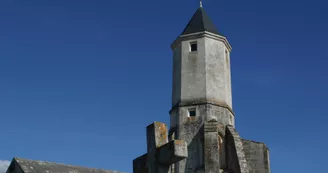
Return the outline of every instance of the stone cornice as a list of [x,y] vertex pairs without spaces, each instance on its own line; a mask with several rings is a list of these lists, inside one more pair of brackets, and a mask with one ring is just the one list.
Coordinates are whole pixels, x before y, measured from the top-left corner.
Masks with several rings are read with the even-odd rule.
[[216,122],[204,122],[204,130],[205,134],[207,132],[218,132],[218,123]]
[[171,110],[169,111],[170,115],[172,111],[179,107],[193,106],[197,105],[201,105],[208,104],[216,106],[225,108],[229,110],[233,116],[235,116],[233,111],[231,107],[224,103],[215,101],[207,100],[195,100],[193,101],[188,101],[180,102],[173,106]]
[[177,46],[176,45],[183,41],[187,40],[191,40],[203,37],[205,37],[217,40],[223,42],[229,50],[230,52],[232,49],[232,48],[228,41],[226,37],[219,35],[215,34],[205,31],[203,32],[201,32],[189,34],[179,36],[171,45],[172,50],[173,49]]

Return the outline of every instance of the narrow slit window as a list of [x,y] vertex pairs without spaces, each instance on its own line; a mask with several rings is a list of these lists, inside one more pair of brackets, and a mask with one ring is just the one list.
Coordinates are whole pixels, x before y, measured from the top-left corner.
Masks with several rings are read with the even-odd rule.
[[194,42],[190,43],[190,48],[191,52],[194,52],[198,50],[197,43],[198,42]]

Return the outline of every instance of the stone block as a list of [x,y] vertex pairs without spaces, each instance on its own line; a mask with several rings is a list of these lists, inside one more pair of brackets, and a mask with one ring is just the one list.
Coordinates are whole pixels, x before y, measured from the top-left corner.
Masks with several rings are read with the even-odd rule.
[[159,148],[158,147],[157,155],[157,159],[160,164],[166,165],[170,165],[188,157],[187,148],[187,144],[185,141],[179,140],[174,140],[166,144]]
[[133,173],[148,173],[147,162],[147,154],[145,154],[133,160]]

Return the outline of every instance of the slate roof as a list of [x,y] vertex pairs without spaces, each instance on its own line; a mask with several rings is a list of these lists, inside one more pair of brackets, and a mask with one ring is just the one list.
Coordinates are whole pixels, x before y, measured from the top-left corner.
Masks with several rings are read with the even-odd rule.
[[221,35],[218,31],[216,27],[209,17],[205,11],[202,7],[199,7],[189,22],[184,30],[181,35],[191,34],[194,33],[206,31],[209,32],[216,34]]
[[98,169],[82,167],[70,165],[62,164],[57,163],[40,161],[24,159],[20,158],[14,158],[12,162],[16,162],[23,171],[25,173],[120,173],[116,171]]

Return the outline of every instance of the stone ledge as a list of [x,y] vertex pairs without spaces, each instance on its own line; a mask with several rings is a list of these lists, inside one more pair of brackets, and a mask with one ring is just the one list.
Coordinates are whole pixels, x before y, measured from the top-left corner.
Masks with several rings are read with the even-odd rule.
[[226,37],[225,37],[221,35],[211,33],[211,32],[204,31],[202,32],[194,33],[190,34],[182,35],[178,37],[177,38],[171,45],[172,50],[173,48],[181,42],[186,40],[195,39],[202,37],[212,38],[213,39],[223,42],[229,50],[230,52],[232,49],[232,48]]
[[171,114],[173,110],[177,109],[179,107],[193,106],[198,105],[205,105],[207,104],[216,106],[228,109],[230,113],[234,116],[235,116],[235,115],[231,107],[224,103],[220,102],[202,99],[200,100],[187,101],[181,102],[181,101],[172,107],[172,109],[168,112]]

